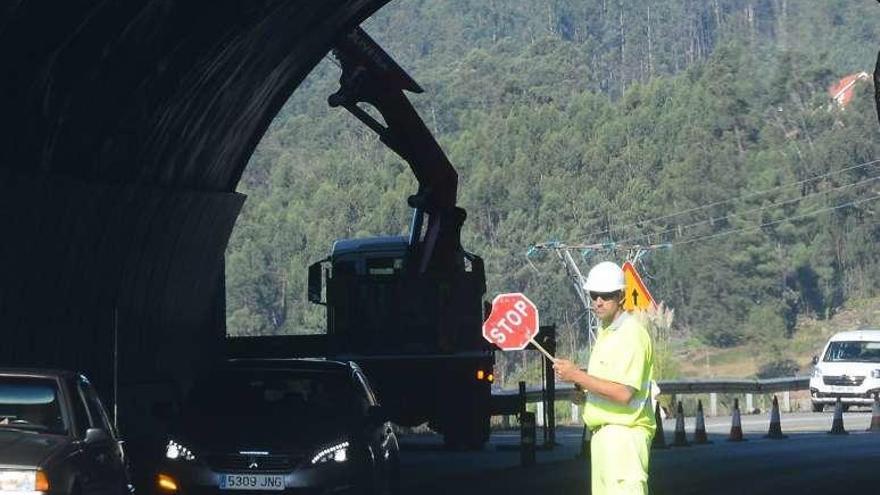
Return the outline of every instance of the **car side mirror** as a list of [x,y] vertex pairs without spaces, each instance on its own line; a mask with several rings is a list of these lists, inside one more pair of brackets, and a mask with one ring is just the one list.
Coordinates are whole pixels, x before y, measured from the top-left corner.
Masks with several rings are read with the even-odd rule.
[[819,357],[816,355],[815,354],[812,358],[812,363],[813,365],[817,365],[819,361]]
[[380,424],[386,422],[389,418],[387,412],[384,407],[377,405],[373,405],[375,406],[370,406],[367,412],[367,420],[372,424]]
[[87,444],[92,444],[102,442],[110,439],[109,435],[104,429],[98,428],[88,428],[85,435],[84,442]]

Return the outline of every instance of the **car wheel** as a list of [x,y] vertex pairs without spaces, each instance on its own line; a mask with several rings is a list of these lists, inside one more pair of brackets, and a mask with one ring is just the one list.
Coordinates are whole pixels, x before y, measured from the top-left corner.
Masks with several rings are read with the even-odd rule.
[[824,404],[822,403],[813,402],[812,405],[812,411],[815,412],[823,412],[824,410]]

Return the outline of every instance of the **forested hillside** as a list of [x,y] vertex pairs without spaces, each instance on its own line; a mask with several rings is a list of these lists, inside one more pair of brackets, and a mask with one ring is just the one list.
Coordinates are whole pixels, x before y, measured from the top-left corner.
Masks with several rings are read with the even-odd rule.
[[[653,294],[676,309],[676,332],[719,348],[751,340],[784,345],[800,317],[829,318],[851,298],[875,295],[880,279],[880,256],[874,246],[880,235],[880,138],[870,80],[856,83],[854,100],[844,109],[832,103],[827,88],[849,74],[872,70],[880,37],[880,5],[866,0],[666,0],[651,2],[604,0],[394,0],[364,26],[427,91],[412,98],[460,174],[459,202],[470,213],[462,234],[465,247],[486,259],[490,293],[523,290],[541,305],[542,320],[562,326],[562,353],[573,354],[585,343],[575,325],[580,313],[556,259],[524,256],[538,242],[664,244],[671,246],[645,258],[644,268]],[[339,70],[329,57],[321,63],[276,118],[253,157],[238,189],[249,196],[227,252],[228,328],[234,334],[321,332],[324,314],[306,301],[306,267],[327,254],[335,238],[405,233],[410,216],[405,199],[416,187],[408,167],[343,110],[327,108],[326,97],[335,91]],[[584,266],[610,256],[600,251],[584,253]]]

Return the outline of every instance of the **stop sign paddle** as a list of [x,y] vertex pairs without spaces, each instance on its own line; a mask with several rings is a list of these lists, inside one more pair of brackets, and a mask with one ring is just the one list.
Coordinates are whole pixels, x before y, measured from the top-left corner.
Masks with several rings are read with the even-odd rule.
[[538,310],[534,303],[521,293],[507,293],[496,296],[493,301],[491,313],[482,326],[482,334],[485,339],[505,351],[514,350],[523,350],[530,342],[549,359],[555,362],[555,358],[534,340],[539,330],[539,321]]

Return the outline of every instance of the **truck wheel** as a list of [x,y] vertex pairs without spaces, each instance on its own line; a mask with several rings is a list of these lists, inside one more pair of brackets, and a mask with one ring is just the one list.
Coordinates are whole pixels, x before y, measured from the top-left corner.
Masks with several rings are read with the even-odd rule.
[[472,450],[482,450],[485,444],[489,439],[491,427],[490,424],[491,416],[487,414],[485,416],[479,417],[474,419],[474,432],[468,447]]
[[812,402],[812,411],[815,412],[823,412],[824,410],[824,404],[822,403]]
[[482,416],[484,417],[471,418],[453,425],[448,425],[448,430],[444,432],[444,442],[447,448],[454,450],[482,450],[489,436],[489,416]]
[[479,451],[483,450],[486,441],[476,438],[471,438],[465,445],[466,449],[472,451]]
[[446,449],[456,451],[465,450],[465,445],[460,433],[456,431],[457,432],[447,432],[443,434],[444,446]]
[[465,437],[444,435],[444,443],[447,449],[455,451],[478,451],[483,449],[485,442],[473,437],[463,438]]

